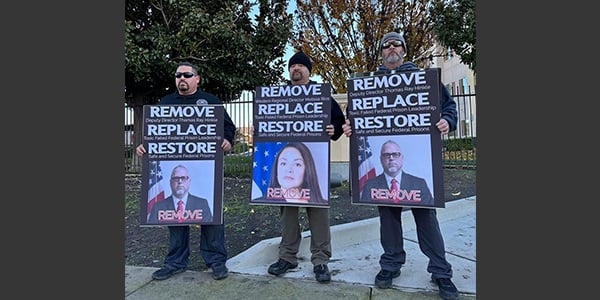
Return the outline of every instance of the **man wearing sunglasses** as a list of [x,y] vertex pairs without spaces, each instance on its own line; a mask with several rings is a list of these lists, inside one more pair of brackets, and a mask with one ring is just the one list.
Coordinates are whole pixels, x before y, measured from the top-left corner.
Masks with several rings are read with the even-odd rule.
[[[200,80],[197,67],[189,62],[180,62],[174,75],[177,91],[167,95],[160,99],[158,105],[172,105],[183,104],[188,105],[223,104],[221,100],[211,93],[201,91],[198,87]],[[228,270],[226,266],[227,254],[224,237],[225,233],[224,224],[216,225],[201,225],[200,252],[206,264],[213,272],[212,276],[216,281],[228,277]],[[154,272],[151,277],[156,280],[164,280],[169,278],[173,275],[185,271],[189,262],[190,249],[189,238],[190,228],[187,224],[183,226],[168,226],[169,232],[169,247],[164,262],[164,267]],[[233,143],[236,127],[226,110],[224,116],[224,138],[221,146],[225,153],[231,150]],[[141,143],[136,149],[136,154],[141,157],[147,152]],[[183,180],[176,177],[175,181]]]
[[[438,286],[441,299],[458,299],[458,291],[451,279],[453,274],[451,264],[446,260],[444,241],[439,226],[435,208],[422,208],[412,207],[411,210],[416,224],[418,241],[421,250],[429,259],[427,270],[431,275],[431,280]],[[406,253],[403,246],[401,215],[404,207],[379,205],[378,209],[380,217],[380,241],[384,252],[380,257],[379,262],[381,269],[375,278],[375,286],[383,289],[391,287],[393,278],[400,277],[400,270],[406,259]],[[381,52],[383,63],[377,68],[377,72],[384,72],[418,70],[417,66],[411,62],[403,62],[407,52],[407,44],[402,35],[396,32],[388,32],[383,37],[380,43]],[[457,119],[456,103],[444,85],[440,82],[441,98],[441,119],[435,125],[442,134],[446,134],[456,129]],[[343,127],[345,136],[350,136],[352,132],[351,122],[347,119]],[[381,155],[389,159],[398,155],[392,154],[385,155],[383,148]],[[399,155],[396,159],[402,159],[402,151],[398,150]]]

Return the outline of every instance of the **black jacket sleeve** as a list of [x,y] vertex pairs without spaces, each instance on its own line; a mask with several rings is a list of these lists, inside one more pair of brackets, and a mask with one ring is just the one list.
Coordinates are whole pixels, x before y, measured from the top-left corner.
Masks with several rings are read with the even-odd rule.
[[234,140],[236,129],[236,127],[227,111],[225,109],[224,116],[224,138],[228,140],[233,147],[234,144]]
[[340,138],[343,133],[342,125],[345,123],[345,117],[339,105],[336,100],[332,97],[330,97],[331,99],[331,124],[334,125],[334,130],[335,128],[334,134],[329,138],[332,140],[336,141]]
[[449,124],[449,131],[451,132],[457,129],[457,107],[456,103],[445,86],[441,83],[441,109],[442,107],[441,117],[445,119]]

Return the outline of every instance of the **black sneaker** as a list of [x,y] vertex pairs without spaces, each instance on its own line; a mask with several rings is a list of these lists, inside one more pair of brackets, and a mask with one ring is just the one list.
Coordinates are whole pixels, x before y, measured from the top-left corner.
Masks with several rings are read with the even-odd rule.
[[327,265],[323,264],[321,264],[313,267],[313,272],[315,273],[315,277],[318,282],[328,282],[331,280],[331,276],[328,269]]
[[213,279],[218,280],[220,280],[226,278],[228,275],[228,269],[224,263],[216,263],[211,267],[213,272],[212,275]]
[[286,272],[290,269],[293,269],[297,267],[297,264],[292,264],[287,261],[280,258],[278,261],[270,265],[268,269],[268,273],[274,275],[278,276],[285,273]]
[[439,294],[442,299],[449,300],[457,300],[458,298],[458,292],[456,287],[453,283],[450,278],[441,278],[433,279],[432,277],[432,281],[438,285],[439,290]]
[[380,270],[380,272],[376,275],[375,280],[375,286],[382,289],[386,289],[391,287],[393,278],[400,276],[401,272],[400,270],[394,271],[394,272],[386,270]]
[[152,273],[152,278],[156,280],[164,280],[170,278],[171,276],[185,271],[185,268],[176,268],[164,267]]

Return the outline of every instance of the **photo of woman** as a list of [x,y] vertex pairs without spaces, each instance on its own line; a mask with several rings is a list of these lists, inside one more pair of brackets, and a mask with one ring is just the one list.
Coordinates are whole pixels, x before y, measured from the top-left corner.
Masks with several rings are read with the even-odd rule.
[[[253,200],[276,203],[294,203],[305,204],[328,205],[328,199],[324,197],[319,178],[328,179],[328,168],[323,168],[320,175],[317,171],[315,157],[310,149],[305,143],[299,142],[287,142],[277,152],[270,167],[270,174],[267,187],[263,196]],[[329,160],[325,155],[325,164]]]

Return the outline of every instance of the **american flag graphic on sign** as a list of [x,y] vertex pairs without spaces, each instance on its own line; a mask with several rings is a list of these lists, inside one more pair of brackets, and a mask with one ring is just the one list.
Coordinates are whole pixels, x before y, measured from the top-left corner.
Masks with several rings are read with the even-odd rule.
[[376,177],[376,171],[374,165],[371,160],[371,158],[373,155],[370,145],[368,141],[368,137],[358,137],[358,156],[359,168],[358,172],[359,184],[359,190],[363,191],[362,190],[365,183],[368,179]]
[[163,181],[163,176],[160,164],[160,161],[150,161],[149,185],[148,198],[147,213],[149,214],[152,210],[154,204],[165,199],[165,193],[162,185]]
[[284,142],[269,142],[267,143],[258,143],[255,145],[253,167],[253,179],[255,187],[259,189],[262,196],[266,195],[267,190],[271,174],[271,169],[278,151],[287,144]]

